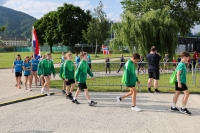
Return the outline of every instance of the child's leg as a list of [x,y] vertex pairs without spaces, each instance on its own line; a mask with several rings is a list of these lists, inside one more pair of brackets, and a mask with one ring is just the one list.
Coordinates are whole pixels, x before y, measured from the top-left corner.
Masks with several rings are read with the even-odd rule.
[[133,93],[130,88],[130,92],[127,93],[121,97],[121,100],[127,97],[132,95]]
[[[24,76],[25,81],[24,86],[25,84],[25,88],[27,88],[27,83],[28,77],[26,76]],[[18,82],[19,82],[19,81],[18,80]]]
[[184,92],[184,96],[182,102],[183,107],[184,109],[186,105],[188,100],[189,95],[189,91],[188,90],[184,90],[186,91],[182,91]]
[[175,108],[176,106],[177,101],[180,94],[180,91],[175,91],[175,94],[173,98],[173,103],[172,107]]
[[35,79],[35,84],[37,87],[37,72],[35,72],[37,71],[33,72],[33,75]]
[[69,85],[66,85],[66,94],[69,95],[69,91],[70,87]]
[[81,90],[78,88],[74,96],[74,100],[77,98]]
[[106,65],[106,72],[107,74],[107,69],[108,67]]
[[130,89],[132,93],[132,106],[136,106],[136,99],[137,91],[135,87],[131,87]]
[[72,84],[71,85],[70,92],[73,92],[74,86],[75,88],[75,83],[74,83]]
[[31,86],[32,84],[31,79],[31,75],[28,76],[29,86],[29,90],[31,90]]
[[18,76],[18,87],[21,88],[20,85],[21,87],[21,76]]
[[89,102],[90,102],[90,97],[88,91],[88,89],[84,89],[84,92],[86,97]]
[[45,79],[44,88],[48,90],[49,88],[50,81],[50,77],[48,76],[44,76]]

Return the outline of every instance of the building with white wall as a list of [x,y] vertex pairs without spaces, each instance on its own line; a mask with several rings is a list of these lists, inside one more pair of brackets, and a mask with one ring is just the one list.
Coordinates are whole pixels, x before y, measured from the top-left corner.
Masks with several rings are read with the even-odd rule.
[[29,40],[21,36],[11,37],[6,37],[0,36],[0,41],[3,42],[4,46],[29,46],[30,42],[29,44]]

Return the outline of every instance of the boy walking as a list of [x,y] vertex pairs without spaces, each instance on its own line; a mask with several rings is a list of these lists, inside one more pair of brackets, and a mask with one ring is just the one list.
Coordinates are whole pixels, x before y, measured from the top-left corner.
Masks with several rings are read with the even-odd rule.
[[126,86],[130,88],[130,92],[129,92],[126,94],[122,96],[121,97],[117,96],[117,104],[119,104],[121,100],[129,96],[132,96],[132,105],[131,110],[137,111],[141,111],[141,109],[137,106],[136,105],[136,97],[137,91],[135,87],[136,85],[136,80],[139,85],[140,83],[136,75],[135,70],[135,63],[137,63],[140,59],[140,55],[136,53],[134,53],[131,58],[131,59],[128,60],[125,65],[124,70],[122,81],[124,82]]
[[76,82],[78,82],[78,88],[72,101],[74,103],[79,104],[79,101],[78,103],[77,98],[81,90],[84,90],[85,95],[88,101],[89,106],[95,106],[93,105],[97,104],[97,102],[91,101],[88,91],[87,85],[86,84],[87,74],[89,74],[92,78],[93,76],[93,74],[90,69],[88,65],[87,58],[87,54],[88,53],[84,52],[80,55],[82,59],[82,60],[79,65],[77,69],[76,68],[75,77]]
[[[175,90],[176,88],[175,94],[173,98],[173,103],[171,109],[171,111],[180,111],[182,113],[189,115],[191,115],[191,113],[187,110],[186,105],[188,100],[189,94],[188,87],[187,89],[186,82],[186,76],[187,70],[185,62],[186,63],[187,63],[190,57],[190,54],[187,52],[182,52],[181,55],[181,61],[178,65],[176,69],[177,71],[177,81],[175,83]],[[184,95],[182,102],[182,108],[180,110],[176,108],[176,104],[181,91],[183,91]]]

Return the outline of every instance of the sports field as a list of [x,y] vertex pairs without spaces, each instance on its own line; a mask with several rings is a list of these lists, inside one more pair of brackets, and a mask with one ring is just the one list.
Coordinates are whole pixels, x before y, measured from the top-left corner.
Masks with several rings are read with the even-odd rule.
[[[32,52],[0,52],[0,68],[10,68],[12,66],[13,62],[15,60],[17,53],[18,55],[19,53],[24,61],[24,57],[26,56],[29,56],[33,54]],[[56,64],[60,62],[61,57],[61,53],[52,53],[53,61]],[[97,57],[96,58],[94,54],[90,54],[92,60],[102,59],[106,59],[105,58],[110,55],[106,55],[100,54],[96,55],[99,57]],[[121,54],[111,54],[110,58],[120,58]],[[131,56],[131,53],[124,53],[123,55],[126,57],[127,56]],[[40,53],[43,55],[46,53],[44,52]],[[73,56],[73,61],[75,57],[75,53]]]

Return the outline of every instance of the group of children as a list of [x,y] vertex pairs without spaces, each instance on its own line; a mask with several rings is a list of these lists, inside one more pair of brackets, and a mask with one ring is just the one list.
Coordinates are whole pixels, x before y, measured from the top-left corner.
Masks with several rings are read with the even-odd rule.
[[[73,53],[69,52],[65,54],[64,53],[62,58],[59,77],[63,79],[63,86],[66,91],[63,90],[63,93],[66,94],[66,98],[72,100],[73,103],[79,104],[77,98],[81,90],[83,90],[90,106],[94,106],[97,102],[91,100],[90,96],[88,92],[88,88],[86,83],[87,75],[88,73],[94,80],[94,76],[89,67],[87,59],[89,58],[87,52],[81,52],[79,58],[77,53],[76,58],[79,62],[74,64],[72,60],[72,54]],[[30,58],[27,56],[24,61],[24,63],[21,59],[20,55],[17,55],[17,59],[14,62],[12,72],[15,67],[15,73],[17,84],[17,86],[20,90],[22,71],[24,71],[25,81],[25,89],[27,89],[27,81],[29,81],[29,90],[31,90],[31,83],[32,85],[31,75],[39,75],[42,81],[42,86],[41,93],[44,93],[46,91],[47,95],[50,95],[49,91],[51,74],[55,75],[54,65],[51,59],[51,53],[46,53],[46,57],[44,56],[40,62],[33,58],[30,62]],[[177,79],[175,85],[175,94],[173,98],[173,103],[170,111],[179,111],[185,114],[191,115],[191,113],[187,110],[186,106],[189,96],[189,92],[186,83],[186,74],[187,72],[186,65],[191,55],[187,52],[182,52],[180,56],[181,59],[180,62],[176,68],[177,72]],[[136,98],[137,92],[136,87],[136,83],[141,84],[135,73],[136,68],[136,64],[140,59],[140,54],[134,53],[130,59],[125,63],[122,81],[129,89],[130,87],[130,92],[129,92],[122,96],[117,96],[117,105],[125,98],[132,95],[132,105],[131,109],[135,111],[139,111],[143,110],[139,108],[136,103]],[[182,103],[182,108],[179,110],[176,106],[177,101],[181,91],[184,92],[184,95]],[[78,84],[78,88],[72,97],[72,92],[76,84]],[[37,86],[37,77],[35,80]]]

